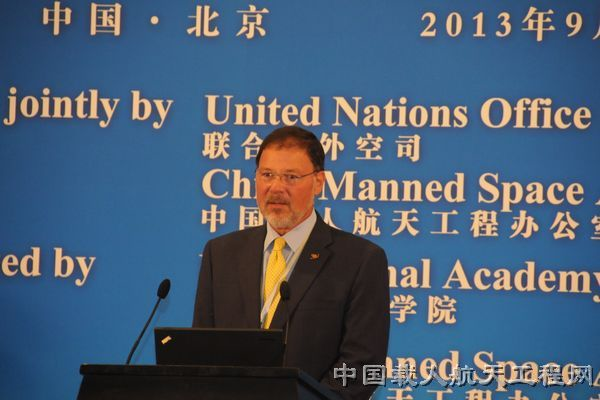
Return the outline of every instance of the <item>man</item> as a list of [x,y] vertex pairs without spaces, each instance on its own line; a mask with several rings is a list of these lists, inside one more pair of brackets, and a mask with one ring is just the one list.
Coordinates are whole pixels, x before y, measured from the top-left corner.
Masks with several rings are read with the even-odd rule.
[[[362,384],[363,365],[385,365],[389,326],[389,296],[386,255],[381,248],[366,240],[327,226],[314,209],[314,197],[321,193],[324,183],[324,151],[315,135],[299,127],[284,127],[274,130],[262,143],[256,159],[256,196],[259,209],[267,221],[265,225],[225,235],[208,242],[204,251],[196,298],[193,325],[197,327],[241,328],[283,328],[289,314],[289,327],[285,366],[299,367],[345,399],[367,399],[377,386]],[[334,378],[334,367],[341,367],[345,363],[348,368],[356,368],[356,380],[347,380],[347,387],[343,387],[342,380]],[[282,280],[289,281],[290,297],[287,303],[287,313],[279,304],[279,287]]]

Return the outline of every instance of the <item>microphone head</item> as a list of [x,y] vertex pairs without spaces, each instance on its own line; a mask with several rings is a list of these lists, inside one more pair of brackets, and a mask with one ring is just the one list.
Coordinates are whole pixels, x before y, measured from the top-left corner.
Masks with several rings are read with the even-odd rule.
[[157,291],[157,296],[161,299],[165,299],[168,294],[169,293],[171,284],[169,279],[164,279],[160,284]]
[[290,290],[289,283],[285,280],[281,282],[280,287],[280,296],[281,300],[285,301],[289,300],[290,296]]

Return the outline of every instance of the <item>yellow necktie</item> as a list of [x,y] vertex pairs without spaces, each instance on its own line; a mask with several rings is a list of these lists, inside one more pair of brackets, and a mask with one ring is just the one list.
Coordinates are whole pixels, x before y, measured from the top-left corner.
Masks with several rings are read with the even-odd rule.
[[273,249],[267,263],[263,293],[263,304],[267,301],[273,290],[277,290],[276,294],[270,306],[263,327],[268,329],[280,299],[280,294],[276,285],[279,281],[286,267],[285,259],[282,250],[286,244],[285,239],[279,237],[274,240]]

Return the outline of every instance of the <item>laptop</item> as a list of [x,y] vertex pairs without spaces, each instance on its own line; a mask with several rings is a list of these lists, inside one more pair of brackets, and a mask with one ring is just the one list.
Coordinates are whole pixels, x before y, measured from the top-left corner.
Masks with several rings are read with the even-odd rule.
[[283,362],[284,349],[283,330],[244,329],[190,328],[158,327],[154,329],[155,341],[156,363],[160,365],[199,365],[281,367]]

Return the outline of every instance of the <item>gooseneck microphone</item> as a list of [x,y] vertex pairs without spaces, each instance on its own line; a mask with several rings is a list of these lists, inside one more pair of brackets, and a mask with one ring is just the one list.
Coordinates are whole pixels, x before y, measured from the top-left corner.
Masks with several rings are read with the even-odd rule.
[[288,303],[290,296],[290,290],[289,283],[285,280],[280,283],[280,298],[283,304],[286,317],[285,331],[284,336],[284,351],[282,365],[285,366],[286,360],[287,348],[288,334],[290,322],[290,317],[289,312]]
[[151,314],[146,323],[140,334],[134,344],[127,358],[126,365],[129,365],[132,357],[139,344],[139,343],[145,332],[156,311],[159,304],[162,299],[166,298],[170,290],[171,283],[169,279],[164,279],[160,284],[158,288],[157,293],[158,298],[155,304]]

